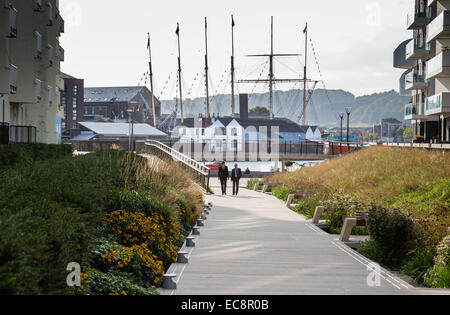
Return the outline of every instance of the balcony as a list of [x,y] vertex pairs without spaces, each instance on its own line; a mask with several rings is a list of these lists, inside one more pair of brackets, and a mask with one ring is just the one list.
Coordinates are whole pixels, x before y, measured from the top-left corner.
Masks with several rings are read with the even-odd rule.
[[441,39],[450,38],[450,11],[442,11],[427,27],[427,42],[429,43],[434,40],[439,39]]
[[425,114],[428,115],[439,115],[443,114],[450,113],[450,92],[444,92],[429,97],[426,99]]
[[406,45],[406,50],[405,52],[406,56],[406,60],[410,60],[425,59],[430,55],[431,45],[426,43],[425,40],[416,38],[412,40]]
[[450,77],[450,51],[442,51],[442,52],[431,59],[426,63],[426,79]]
[[36,143],[36,134],[37,128],[33,126],[10,126],[9,131],[9,137],[10,143]]
[[417,9],[413,12],[408,14],[407,17],[407,29],[410,30],[418,29],[425,26],[430,22],[431,18],[431,9],[430,7],[426,7],[421,10],[417,10]]
[[405,76],[405,89],[408,90],[426,90],[428,87],[428,83],[425,78],[425,74],[420,74],[416,71],[415,70],[410,72]]
[[412,103],[405,105],[405,120],[417,120],[421,119],[422,120],[427,118],[427,117],[424,113],[424,105],[423,103],[415,104],[410,104]]
[[395,68],[406,69],[413,69],[417,64],[418,63],[414,60],[406,60],[406,45],[413,40],[409,39],[403,42],[398,46],[394,52],[393,59],[393,65]]

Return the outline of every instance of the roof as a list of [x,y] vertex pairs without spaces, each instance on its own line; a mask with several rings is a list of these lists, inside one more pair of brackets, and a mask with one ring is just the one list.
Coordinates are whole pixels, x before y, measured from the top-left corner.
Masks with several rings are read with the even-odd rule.
[[132,86],[128,87],[101,87],[85,88],[84,91],[85,102],[127,102],[131,101],[135,97],[146,87],[143,86]]
[[[242,127],[246,128],[250,126],[255,126],[256,128],[263,127],[280,127],[279,132],[284,133],[306,133],[310,127],[314,133],[318,128],[317,126],[306,126],[300,125],[286,118],[278,118],[270,119],[269,117],[265,118],[260,117],[256,118],[249,117],[248,119],[242,119],[238,117],[235,118],[231,117],[222,117],[217,119],[225,126],[228,126],[235,119]],[[189,128],[194,128],[194,118],[185,118],[182,125]],[[209,127],[212,124],[208,124]]]
[[95,133],[91,132],[80,132],[82,133],[78,135],[71,139],[73,141],[86,141],[90,140],[95,137]]
[[[110,137],[129,137],[129,133],[130,125],[127,123],[108,123],[86,122],[80,122],[79,124],[83,127],[89,130],[98,135]],[[133,136],[138,137],[163,137],[167,135],[159,130],[147,124],[134,124]]]
[[60,77],[64,79],[78,79],[74,77],[62,72],[60,72]]

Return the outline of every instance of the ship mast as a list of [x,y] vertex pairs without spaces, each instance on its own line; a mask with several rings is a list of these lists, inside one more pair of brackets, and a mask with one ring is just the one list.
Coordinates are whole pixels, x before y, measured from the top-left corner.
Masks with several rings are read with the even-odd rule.
[[180,32],[179,23],[177,23],[176,36],[177,34],[178,42],[178,71],[179,87],[180,107],[181,123],[184,123],[183,104],[182,89],[182,79],[181,74],[182,76],[181,61],[181,57],[180,38]]
[[235,75],[234,56],[234,28],[235,26],[234,17],[232,14],[232,46],[231,65],[231,82],[232,102],[232,116],[234,119],[235,115]]
[[303,32],[305,35],[305,56],[304,73],[304,77],[303,84],[304,82],[303,97],[303,125],[306,125],[307,120],[306,119],[307,95],[306,97],[307,83],[307,55],[308,51],[307,47],[308,41],[308,24],[306,24],[306,26]]
[[148,40],[149,60],[149,69],[150,81],[150,85],[152,97],[152,104],[153,120],[154,126],[156,129],[157,125],[156,116],[155,101],[153,84],[153,80],[152,61],[151,49],[150,40],[150,36],[148,32]]
[[209,76],[208,71],[209,73],[208,62],[208,45],[207,26],[207,17],[205,17],[205,79],[206,97],[207,117],[208,118],[210,118],[210,108],[209,89]]

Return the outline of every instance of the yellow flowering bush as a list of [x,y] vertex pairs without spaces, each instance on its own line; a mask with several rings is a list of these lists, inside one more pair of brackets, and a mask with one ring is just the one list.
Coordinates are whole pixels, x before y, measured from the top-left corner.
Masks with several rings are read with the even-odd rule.
[[146,244],[149,250],[166,265],[176,261],[177,252],[181,238],[180,227],[176,217],[172,216],[165,218],[163,215],[155,213],[151,216],[147,216],[142,212],[133,212],[124,210],[111,212],[105,216],[105,221],[112,233],[119,237],[125,245],[139,245]]

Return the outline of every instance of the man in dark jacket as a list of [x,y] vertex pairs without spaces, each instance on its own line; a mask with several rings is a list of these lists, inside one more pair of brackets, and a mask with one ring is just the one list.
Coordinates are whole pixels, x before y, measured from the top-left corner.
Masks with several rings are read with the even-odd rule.
[[229,178],[230,177],[228,168],[225,163],[226,162],[222,162],[221,166],[219,167],[219,171],[218,176],[220,180],[221,183],[222,195],[226,195],[227,181]]
[[242,177],[242,172],[240,168],[238,168],[238,164],[235,164],[235,168],[232,170],[231,179],[233,183],[233,195],[236,195],[237,197],[239,190],[239,182]]

